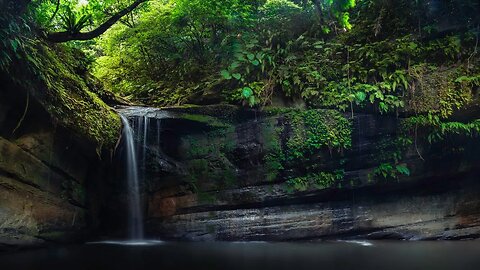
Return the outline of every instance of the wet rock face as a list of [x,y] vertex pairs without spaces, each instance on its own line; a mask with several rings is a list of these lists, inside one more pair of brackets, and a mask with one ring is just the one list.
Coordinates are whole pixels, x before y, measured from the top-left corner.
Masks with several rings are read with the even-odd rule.
[[151,220],[150,226],[155,233],[163,237],[193,240],[275,240],[280,241],[291,240],[340,239],[404,239],[413,240],[436,239],[461,239],[478,238],[480,214],[478,208],[468,213],[463,213],[463,209],[470,204],[479,205],[479,183],[470,183],[468,189],[461,189],[445,190],[441,193],[413,194],[404,188],[396,191],[383,193],[376,190],[356,190],[341,195],[342,199],[335,199],[333,194],[323,194],[302,202],[286,200],[282,203],[244,206],[240,205],[229,208],[221,208],[174,215],[167,218]]
[[100,161],[92,144],[60,126],[54,125],[50,117],[32,97],[24,116],[26,97],[17,89],[4,89],[0,94],[0,249],[42,245],[52,242],[67,242],[83,240],[89,231],[97,226],[98,204],[92,203],[98,194],[94,191],[107,172]]
[[[223,107],[224,112],[203,107],[197,111],[193,109],[171,109],[171,118],[163,120],[159,144],[151,143],[148,148],[161,154],[153,159],[168,160],[177,167],[176,171],[169,166],[147,167],[146,192],[147,231],[150,236],[172,239],[205,240],[289,240],[343,238],[400,239],[454,239],[477,238],[479,234],[480,201],[479,160],[474,154],[480,147],[478,141],[464,141],[465,151],[451,151],[443,144],[435,145],[413,144],[401,149],[391,143],[401,136],[400,119],[369,115],[356,115],[351,125],[351,145],[342,149],[334,147],[305,148],[296,138],[312,141],[311,137],[297,137],[307,131],[294,126],[291,119],[282,112],[260,114]],[[381,177],[378,172],[381,165],[390,163],[394,154],[400,159],[397,163],[408,167],[410,176],[398,174],[393,177]],[[297,158],[272,159],[272,154],[293,153]],[[300,181],[308,181],[309,185],[304,187]],[[330,176],[337,177],[330,182]]]

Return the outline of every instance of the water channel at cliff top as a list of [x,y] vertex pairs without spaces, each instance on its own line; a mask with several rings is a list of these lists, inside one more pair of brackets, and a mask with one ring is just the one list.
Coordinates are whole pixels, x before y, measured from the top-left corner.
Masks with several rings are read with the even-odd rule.
[[82,245],[33,250],[0,255],[0,269],[40,269],[103,269],[159,269],[163,270],[174,269],[189,269],[224,270],[247,269],[251,270],[284,269],[292,270],[309,269],[384,269],[433,270],[452,269],[459,270],[480,269],[480,241],[444,242],[440,241],[424,242],[387,241],[359,242],[277,243],[253,242],[204,242],[198,243],[178,242],[143,241],[141,242],[99,242]]

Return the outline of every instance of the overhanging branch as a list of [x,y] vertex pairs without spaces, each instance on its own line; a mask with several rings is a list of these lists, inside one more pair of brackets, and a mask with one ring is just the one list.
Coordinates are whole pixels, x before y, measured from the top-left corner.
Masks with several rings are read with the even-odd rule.
[[88,32],[83,32],[73,33],[65,31],[66,32],[56,32],[47,34],[47,38],[48,40],[56,43],[60,43],[75,40],[90,40],[97,37],[101,35],[105,32],[118,21],[124,16],[128,14],[144,2],[149,0],[137,0],[129,6],[112,16],[106,21],[93,30]]

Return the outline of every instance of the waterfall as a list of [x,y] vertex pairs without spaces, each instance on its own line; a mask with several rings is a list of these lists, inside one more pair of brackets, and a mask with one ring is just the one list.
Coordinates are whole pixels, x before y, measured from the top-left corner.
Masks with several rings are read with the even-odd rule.
[[125,169],[125,174],[127,185],[128,221],[128,234],[130,240],[143,240],[141,241],[127,241],[129,242],[144,243],[144,209],[142,203],[141,196],[142,192],[141,187],[146,186],[150,177],[155,174],[156,166],[155,162],[159,163],[158,157],[163,155],[161,148],[162,119],[168,118],[169,114],[159,109],[143,107],[124,107],[117,109],[121,117],[123,124],[123,141],[125,150],[124,155],[126,164]]
[[149,123],[150,123],[149,119],[146,115],[144,116],[143,117],[143,131],[142,150],[142,169],[143,171],[142,178],[144,182],[146,181],[147,161],[147,154],[148,146],[147,142],[149,129]]
[[125,116],[120,115],[124,126],[123,133],[125,145],[126,157],[126,175],[128,187],[128,224],[129,238],[135,240],[142,239],[144,234],[143,231],[143,217],[141,205],[139,180],[137,156],[134,141],[134,132],[129,122]]

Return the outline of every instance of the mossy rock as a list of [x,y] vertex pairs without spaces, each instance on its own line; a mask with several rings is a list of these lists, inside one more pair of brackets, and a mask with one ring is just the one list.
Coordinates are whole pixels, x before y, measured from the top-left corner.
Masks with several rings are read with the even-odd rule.
[[71,130],[80,137],[85,138],[96,145],[98,152],[103,148],[112,149],[118,140],[121,128],[121,122],[119,116],[96,95],[91,90],[88,85],[92,85],[88,78],[85,58],[74,49],[62,45],[50,44],[38,39],[32,39],[25,42],[24,47],[25,57],[19,58],[11,66],[9,73],[11,81],[21,89],[28,91],[46,110],[55,122]]
[[199,117],[201,116],[209,116],[208,120],[215,118],[217,122],[222,121],[230,123],[240,122],[245,121],[251,119],[255,119],[257,112],[251,109],[247,109],[239,106],[224,104],[220,104],[216,105],[208,105],[204,106],[194,105],[187,105],[172,107],[168,107],[162,108],[171,112],[178,113],[180,118],[182,118],[182,115],[188,117],[192,117],[200,120],[200,121],[208,119]]

